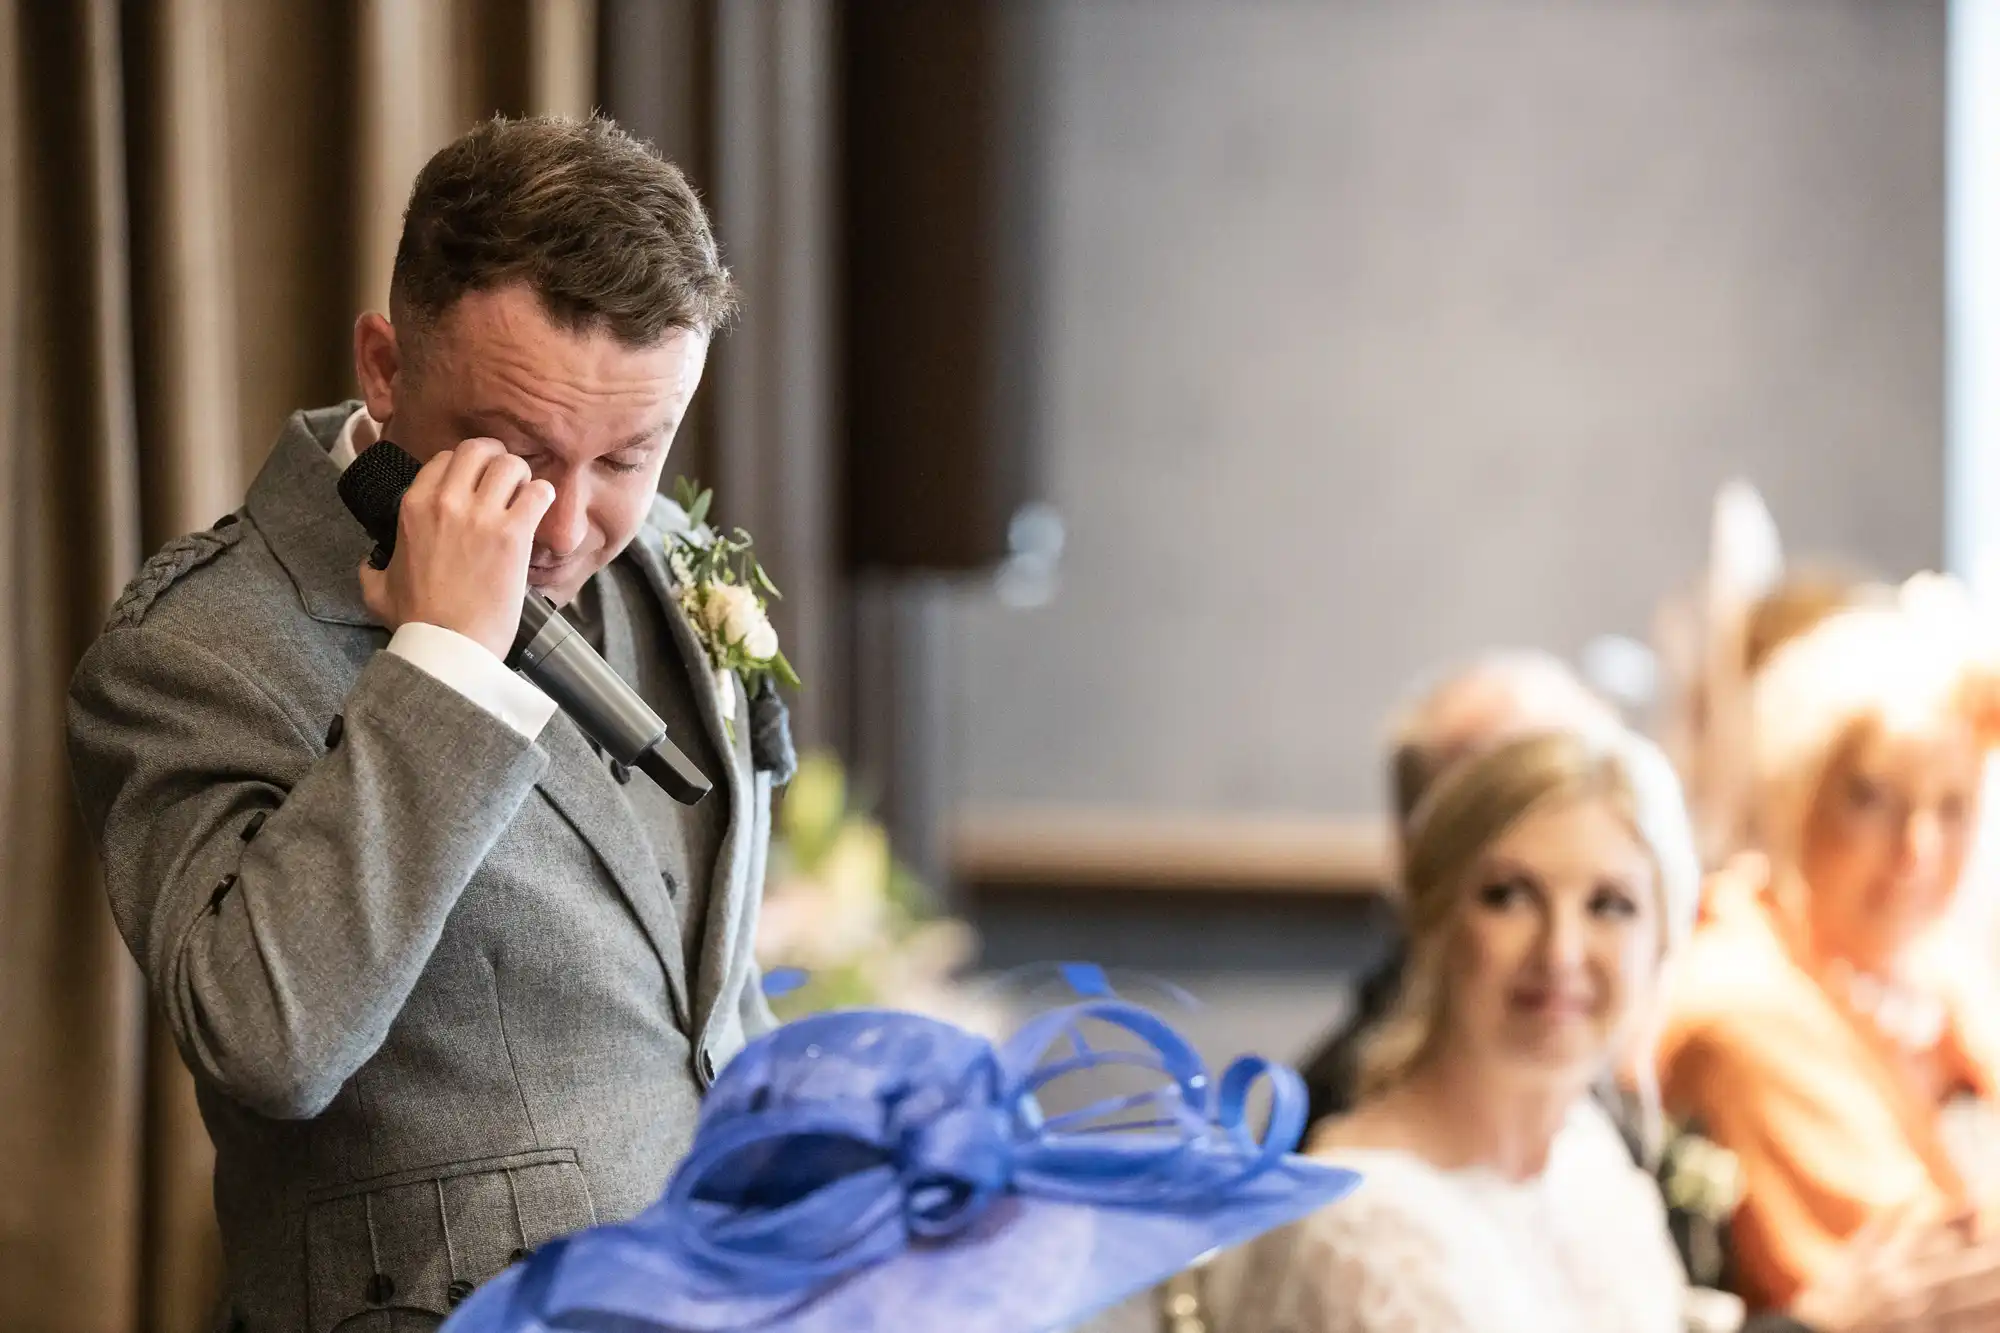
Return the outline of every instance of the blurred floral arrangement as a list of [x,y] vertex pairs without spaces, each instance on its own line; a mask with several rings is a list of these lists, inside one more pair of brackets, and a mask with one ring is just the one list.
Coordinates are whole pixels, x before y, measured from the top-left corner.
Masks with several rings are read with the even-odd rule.
[[966,923],[939,913],[929,889],[894,856],[885,827],[850,804],[846,774],[838,759],[824,752],[804,755],[778,810],[756,948],[772,1007],[781,1021],[833,1008],[890,1007],[931,1015],[997,1038],[1005,1024],[1000,1007],[975,995],[959,978],[977,953],[977,936]]

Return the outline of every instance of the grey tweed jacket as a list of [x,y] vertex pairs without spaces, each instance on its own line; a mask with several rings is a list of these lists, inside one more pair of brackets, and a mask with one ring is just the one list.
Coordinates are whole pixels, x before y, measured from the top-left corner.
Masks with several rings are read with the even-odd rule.
[[293,416],[238,513],[161,551],[130,587],[72,679],[69,733],[74,776],[118,924],[191,1070],[217,1154],[215,1191],[229,1277],[220,1327],[257,1332],[427,1329],[514,1256],[560,1233],[633,1214],[653,1200],[689,1141],[702,1091],[748,1036],[770,1025],[752,956],[774,770],[790,757],[779,704],[767,695],[731,743],[698,642],[670,595],[660,531],[678,515],[662,501],[634,548],[664,606],[696,687],[732,804],[690,978],[669,884],[606,765],[560,713],[533,743],[397,655],[361,603],[355,571],[371,545],[340,504],[328,449],[355,403]]

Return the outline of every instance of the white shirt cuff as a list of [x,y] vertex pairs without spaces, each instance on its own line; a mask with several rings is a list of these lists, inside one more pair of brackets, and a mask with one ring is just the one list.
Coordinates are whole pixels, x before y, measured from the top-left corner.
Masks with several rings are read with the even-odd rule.
[[444,683],[530,741],[536,739],[558,706],[547,695],[511,670],[482,645],[454,631],[429,623],[415,622],[403,624],[392,637],[386,649]]

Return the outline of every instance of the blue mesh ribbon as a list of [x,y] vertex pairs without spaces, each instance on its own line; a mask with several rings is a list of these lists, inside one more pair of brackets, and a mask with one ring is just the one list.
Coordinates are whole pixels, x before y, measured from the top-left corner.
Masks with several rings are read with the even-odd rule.
[[[796,1104],[723,1124],[700,1136],[654,1214],[687,1264],[738,1295],[802,1292],[891,1257],[913,1241],[943,1240],[970,1224],[1009,1190],[1058,1200],[1133,1208],[1186,1208],[1211,1204],[1275,1166],[1296,1145],[1305,1125],[1306,1097],[1296,1072],[1255,1057],[1239,1058],[1214,1082],[1197,1052],[1173,1028],[1142,1008],[1116,1000],[1095,999],[1035,1018],[988,1060],[972,1062],[949,1095],[892,1096],[885,1105]],[[804,1143],[841,1146],[861,1165],[799,1194],[744,1208],[736,1190],[713,1186],[746,1158]],[[1052,1120],[1044,1120],[1036,1093],[1061,1078],[1122,1065],[1165,1076],[1164,1087],[1104,1100]],[[1087,1021],[1118,1028],[1143,1043],[1143,1051],[1091,1046],[1082,1027]],[[1271,1088],[1271,1114],[1261,1139],[1247,1122],[1250,1094],[1263,1082]],[[858,1011],[820,1016],[820,1022],[880,1022],[886,1015]],[[1159,1115],[1134,1123],[1130,1112],[1151,1105]]]
[[[550,1243],[483,1293],[450,1325],[482,1330],[667,1328],[701,1330],[751,1327],[803,1305],[831,1285],[913,1247],[947,1241],[973,1225],[1005,1195],[1192,1216],[1230,1205],[1248,1185],[1284,1162],[1306,1126],[1306,1092],[1296,1072],[1253,1056],[1238,1058],[1215,1080],[1192,1045],[1150,1010],[1115,998],[1088,998],[1032,1019],[1001,1047],[936,1020],[891,1011],[838,1011],[799,1019],[747,1046],[711,1089],[693,1147],[658,1202],[635,1219]],[[1044,1115],[1040,1093],[1063,1079],[1113,1070],[1136,1076],[1147,1086],[1052,1117]],[[1261,1135],[1252,1128],[1249,1103],[1259,1085],[1269,1087],[1269,1116]],[[1092,1045],[1086,1027],[1114,1029],[1121,1045]],[[586,1290],[603,1297],[597,1309],[576,1308],[573,1300]]]

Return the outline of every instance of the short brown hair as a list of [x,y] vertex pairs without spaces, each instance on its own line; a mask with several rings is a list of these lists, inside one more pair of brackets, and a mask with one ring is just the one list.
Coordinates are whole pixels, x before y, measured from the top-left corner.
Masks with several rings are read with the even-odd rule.
[[681,171],[607,118],[494,117],[437,152],[419,173],[410,196],[391,279],[391,312],[397,323],[422,331],[467,294],[520,282],[532,289],[556,324],[574,331],[606,330],[629,347],[649,346],[674,328],[713,332],[726,324],[735,307],[735,290],[699,198]]

